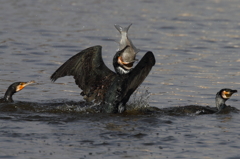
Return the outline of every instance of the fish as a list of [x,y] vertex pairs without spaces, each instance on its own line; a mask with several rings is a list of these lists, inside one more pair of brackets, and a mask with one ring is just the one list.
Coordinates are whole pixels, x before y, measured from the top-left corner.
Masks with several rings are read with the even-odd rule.
[[118,41],[119,45],[118,51],[121,50],[122,50],[127,46],[128,46],[126,50],[121,54],[119,60],[118,58],[118,63],[122,65],[123,65],[124,68],[129,70],[130,69],[132,68],[134,62],[137,61],[136,56],[136,55],[139,51],[139,49],[138,49],[134,46],[132,42],[128,36],[128,31],[132,24],[131,23],[128,27],[124,28],[119,25],[115,24],[115,28],[118,30],[121,35],[121,38],[119,42]]

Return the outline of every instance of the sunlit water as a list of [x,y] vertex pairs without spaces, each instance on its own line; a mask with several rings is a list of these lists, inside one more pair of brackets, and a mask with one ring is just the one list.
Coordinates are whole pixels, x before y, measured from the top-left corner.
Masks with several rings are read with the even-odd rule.
[[[102,44],[104,61],[109,68],[113,70],[112,59],[119,45],[114,41],[120,38],[119,32],[115,29],[114,24],[125,26],[133,23],[129,31],[130,37],[137,48],[141,49],[136,58],[141,59],[145,52],[152,51],[155,55],[157,61],[149,75],[137,91],[129,101],[129,106],[138,109],[145,107],[155,107],[160,109],[190,105],[215,106],[214,100],[216,92],[225,87],[239,90],[240,62],[239,50],[240,44],[240,11],[240,0],[220,0],[198,1],[185,0],[151,1],[105,1],[101,0],[79,1],[55,1],[37,0],[33,1],[3,0],[0,6],[0,75],[0,90],[3,95],[9,85],[16,81],[24,81],[35,80],[37,84],[29,86],[14,96],[15,103],[8,106],[1,104],[0,121],[0,158],[23,159],[109,158],[207,158],[211,159],[222,158],[235,159],[239,158],[240,120],[239,113],[232,112],[223,114],[197,115],[193,114],[172,115],[161,113],[145,113],[106,114],[98,113],[98,109],[93,106],[84,105],[82,97],[78,94],[82,91],[76,86],[73,77],[64,77],[53,83],[49,79],[52,73],[65,61],[80,51],[88,47]],[[234,94],[227,104],[240,109],[238,94]]]

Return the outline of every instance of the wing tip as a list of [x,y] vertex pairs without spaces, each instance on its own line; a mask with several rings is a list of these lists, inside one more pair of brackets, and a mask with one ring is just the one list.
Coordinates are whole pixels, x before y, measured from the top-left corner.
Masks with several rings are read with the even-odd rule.
[[51,76],[50,78],[51,82],[55,82],[58,78],[57,76],[56,78],[56,72],[54,72]]
[[90,47],[87,49],[94,48],[92,49],[97,50],[97,52],[101,51],[102,50],[102,46],[100,45],[96,45],[91,47]]
[[146,55],[149,59],[151,62],[153,67],[155,65],[156,61],[155,57],[152,51],[148,51],[146,54]]
[[55,83],[54,82],[57,80],[55,79],[50,77],[51,82]]

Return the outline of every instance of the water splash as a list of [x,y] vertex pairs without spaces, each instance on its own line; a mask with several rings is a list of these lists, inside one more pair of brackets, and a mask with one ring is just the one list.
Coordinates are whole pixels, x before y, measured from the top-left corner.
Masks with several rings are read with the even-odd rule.
[[[77,113],[84,114],[101,113],[102,106],[100,104],[90,103],[83,101],[72,101],[64,99],[58,100],[60,99],[57,99],[48,101],[32,102],[16,102],[8,104],[1,104],[0,107],[1,112],[20,112],[18,111],[25,112],[45,113],[62,114]],[[126,106],[127,110],[126,112],[128,113],[135,112],[137,113],[142,112],[148,108],[149,108],[149,98],[151,94],[147,89],[141,90],[142,89],[137,89],[133,94],[130,101],[128,102]]]
[[88,103],[84,101],[74,102],[76,101],[61,101],[63,102],[53,103],[39,103],[37,106],[38,109],[36,110],[39,112],[56,113],[77,113],[84,114],[95,113],[99,113],[100,111],[99,105],[91,103]]
[[143,90],[145,91],[140,91],[139,87],[133,94],[132,96],[132,100],[128,102],[130,103],[128,104],[127,105],[127,112],[132,111],[141,111],[147,109],[145,108],[149,108],[149,100],[151,93],[146,89]]

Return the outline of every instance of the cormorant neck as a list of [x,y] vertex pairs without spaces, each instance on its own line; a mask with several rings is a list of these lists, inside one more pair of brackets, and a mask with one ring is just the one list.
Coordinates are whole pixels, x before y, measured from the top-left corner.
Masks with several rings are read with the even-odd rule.
[[3,99],[4,99],[5,102],[13,102],[13,101],[12,97],[15,92],[16,94],[16,90],[10,86],[9,87],[5,94]]
[[218,109],[218,113],[219,112],[226,107],[225,101],[226,103],[227,99],[222,98],[222,96],[218,93],[217,92],[215,100],[217,109]]
[[118,66],[119,68],[120,66],[118,63],[118,57],[120,56],[120,52],[118,51],[113,58],[113,65],[116,72],[117,73],[119,74],[118,70]]

